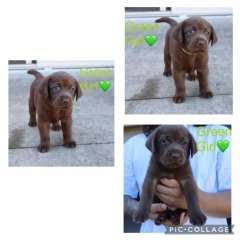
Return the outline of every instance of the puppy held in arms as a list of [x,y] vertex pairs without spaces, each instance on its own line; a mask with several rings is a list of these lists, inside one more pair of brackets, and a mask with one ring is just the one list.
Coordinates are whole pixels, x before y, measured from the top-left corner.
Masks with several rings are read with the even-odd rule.
[[205,98],[210,98],[214,96],[208,85],[208,76],[209,72],[208,63],[208,44],[214,45],[217,41],[217,36],[213,27],[208,21],[200,17],[192,17],[187,19],[180,23],[178,23],[174,20],[168,17],[164,17],[154,21],[158,23],[167,23],[171,26],[167,33],[165,38],[164,57],[164,61],[165,67],[163,75],[166,76],[173,76],[175,83],[176,91],[173,100],[176,103],[181,103],[185,101],[186,94],[185,91],[185,78],[187,73],[188,80],[193,81],[199,79],[200,97]]
[[63,134],[63,142],[65,147],[72,148],[76,147],[76,144],[72,137],[72,112],[73,102],[74,98],[78,99],[82,94],[79,83],[74,77],[69,74],[65,72],[56,72],[46,77],[45,77],[39,72],[35,70],[29,70],[28,73],[34,75],[35,79],[32,83],[30,90],[29,105],[29,109],[30,119],[28,125],[32,127],[38,126],[40,137],[40,143],[38,147],[39,152],[48,152],[50,145],[50,136],[49,138],[50,124],[53,131],[58,131],[62,128]]
[[177,180],[185,197],[187,205],[187,209],[178,209],[172,210],[168,208],[166,211],[160,213],[155,221],[155,224],[160,225],[167,219],[175,225],[180,224],[180,216],[183,211],[187,211],[190,221],[194,225],[202,225],[206,222],[206,217],[202,212],[200,208],[196,183],[195,183],[191,168],[189,158],[197,152],[196,143],[193,137],[185,127],[178,125],[163,125],[154,130],[147,139],[146,146],[152,153],[150,162],[144,181],[138,209],[134,217],[134,222],[143,222],[149,218],[150,211],[152,203],[161,203],[162,201],[156,196],[156,187],[162,178],[174,179]]

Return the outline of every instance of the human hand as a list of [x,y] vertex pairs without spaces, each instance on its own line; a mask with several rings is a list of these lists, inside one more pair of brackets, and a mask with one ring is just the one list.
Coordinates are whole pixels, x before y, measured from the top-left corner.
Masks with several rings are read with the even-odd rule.
[[156,194],[168,207],[173,208],[181,208],[186,209],[187,207],[186,200],[184,194],[183,194],[179,184],[175,179],[167,179],[165,178],[160,180],[162,184],[158,184],[156,187]]
[[163,203],[153,203],[150,210],[149,219],[154,220],[156,220],[159,214],[159,213],[163,212],[167,210],[167,205]]
[[154,220],[158,218],[159,213],[166,211],[167,207],[165,204],[161,203],[153,203],[150,207],[150,209],[143,207],[140,206],[134,214],[133,217],[133,221],[137,223],[142,223],[149,219]]

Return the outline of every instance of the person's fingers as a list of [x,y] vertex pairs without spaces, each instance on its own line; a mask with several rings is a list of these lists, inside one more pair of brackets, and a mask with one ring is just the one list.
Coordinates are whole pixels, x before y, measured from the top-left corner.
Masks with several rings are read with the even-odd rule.
[[189,219],[188,215],[187,214],[184,218],[182,226],[183,225],[187,223]]
[[176,202],[176,198],[172,196],[167,195],[160,193],[157,194],[157,195],[161,200],[163,202],[168,206],[171,207],[175,207],[175,205],[174,205]]
[[156,220],[158,216],[158,214],[154,213],[150,213],[149,215],[149,219],[154,220]]
[[149,218],[153,220],[155,220],[158,216],[159,214],[158,213],[165,211],[167,208],[166,204],[162,203],[153,203],[151,207],[151,211],[149,215]]
[[182,212],[180,216],[180,225],[183,225],[188,221],[188,217],[187,213],[183,212]]
[[180,215],[180,225],[183,225],[184,217],[185,219],[185,213],[183,211]]
[[156,204],[152,204],[151,209],[151,213],[156,213],[165,211],[167,209],[167,205],[163,203],[154,203]]
[[172,179],[163,178],[160,180],[163,185],[170,187],[179,187],[179,183],[176,181],[178,180]]
[[157,192],[159,192],[159,193],[171,196],[173,196],[177,197],[181,195],[181,190],[177,188],[170,188],[160,184],[158,184],[156,188],[157,188]]

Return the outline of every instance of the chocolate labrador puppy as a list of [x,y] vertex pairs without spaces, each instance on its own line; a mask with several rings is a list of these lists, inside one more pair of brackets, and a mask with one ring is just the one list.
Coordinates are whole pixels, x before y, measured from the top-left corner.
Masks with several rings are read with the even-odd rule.
[[[165,40],[164,57],[165,68],[163,74],[166,76],[171,76],[172,74],[175,81],[176,91],[173,101],[176,103],[180,103],[184,102],[186,94],[185,91],[185,75],[188,74],[188,79],[191,80],[199,79],[200,97],[205,98],[210,98],[214,96],[208,85],[208,44],[211,43],[211,46],[217,42],[217,37],[213,26],[206,20],[200,17],[192,17],[187,19],[180,23],[178,23],[174,20],[166,16],[155,21],[158,23],[164,22],[170,24],[171,28],[167,32]],[[171,68],[171,64],[173,65],[173,69]]]
[[[62,127],[63,134],[63,138],[64,146],[70,148],[76,147],[76,143],[72,138],[72,112],[73,100],[74,98],[78,99],[82,94],[79,83],[74,77],[65,72],[56,72],[47,77],[45,77],[39,72],[35,70],[29,70],[28,73],[34,75],[35,79],[32,84],[30,89],[29,106],[30,119],[28,125],[32,127],[38,125],[40,136],[40,144],[38,147],[39,152],[48,152],[50,145],[50,138],[49,136],[50,124],[52,124],[52,130],[59,131]],[[38,119],[35,118],[37,114]]]
[[[189,158],[197,152],[195,140],[185,127],[178,125],[164,125],[155,129],[150,135],[146,143],[146,147],[152,152],[150,163],[144,180],[138,211],[134,217],[135,222],[143,222],[148,219],[152,202],[162,202],[155,194],[156,192],[156,186],[162,178],[175,179],[177,180],[185,196],[187,204],[187,209],[190,221],[193,225],[202,225],[206,222],[206,217],[202,212],[200,208],[199,203],[196,184],[194,180],[190,164]],[[156,224],[160,224],[164,221],[168,219],[174,224],[179,224],[181,211],[187,211],[182,209],[171,210],[169,209],[164,212],[159,214],[158,218],[155,221]]]

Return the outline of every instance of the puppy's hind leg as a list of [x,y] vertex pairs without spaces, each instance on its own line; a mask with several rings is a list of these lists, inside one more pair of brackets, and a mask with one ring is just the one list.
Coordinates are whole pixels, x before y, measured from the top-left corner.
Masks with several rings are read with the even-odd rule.
[[29,111],[30,117],[28,125],[31,127],[35,127],[37,125],[36,116],[36,109],[32,98],[30,96],[29,101]]

